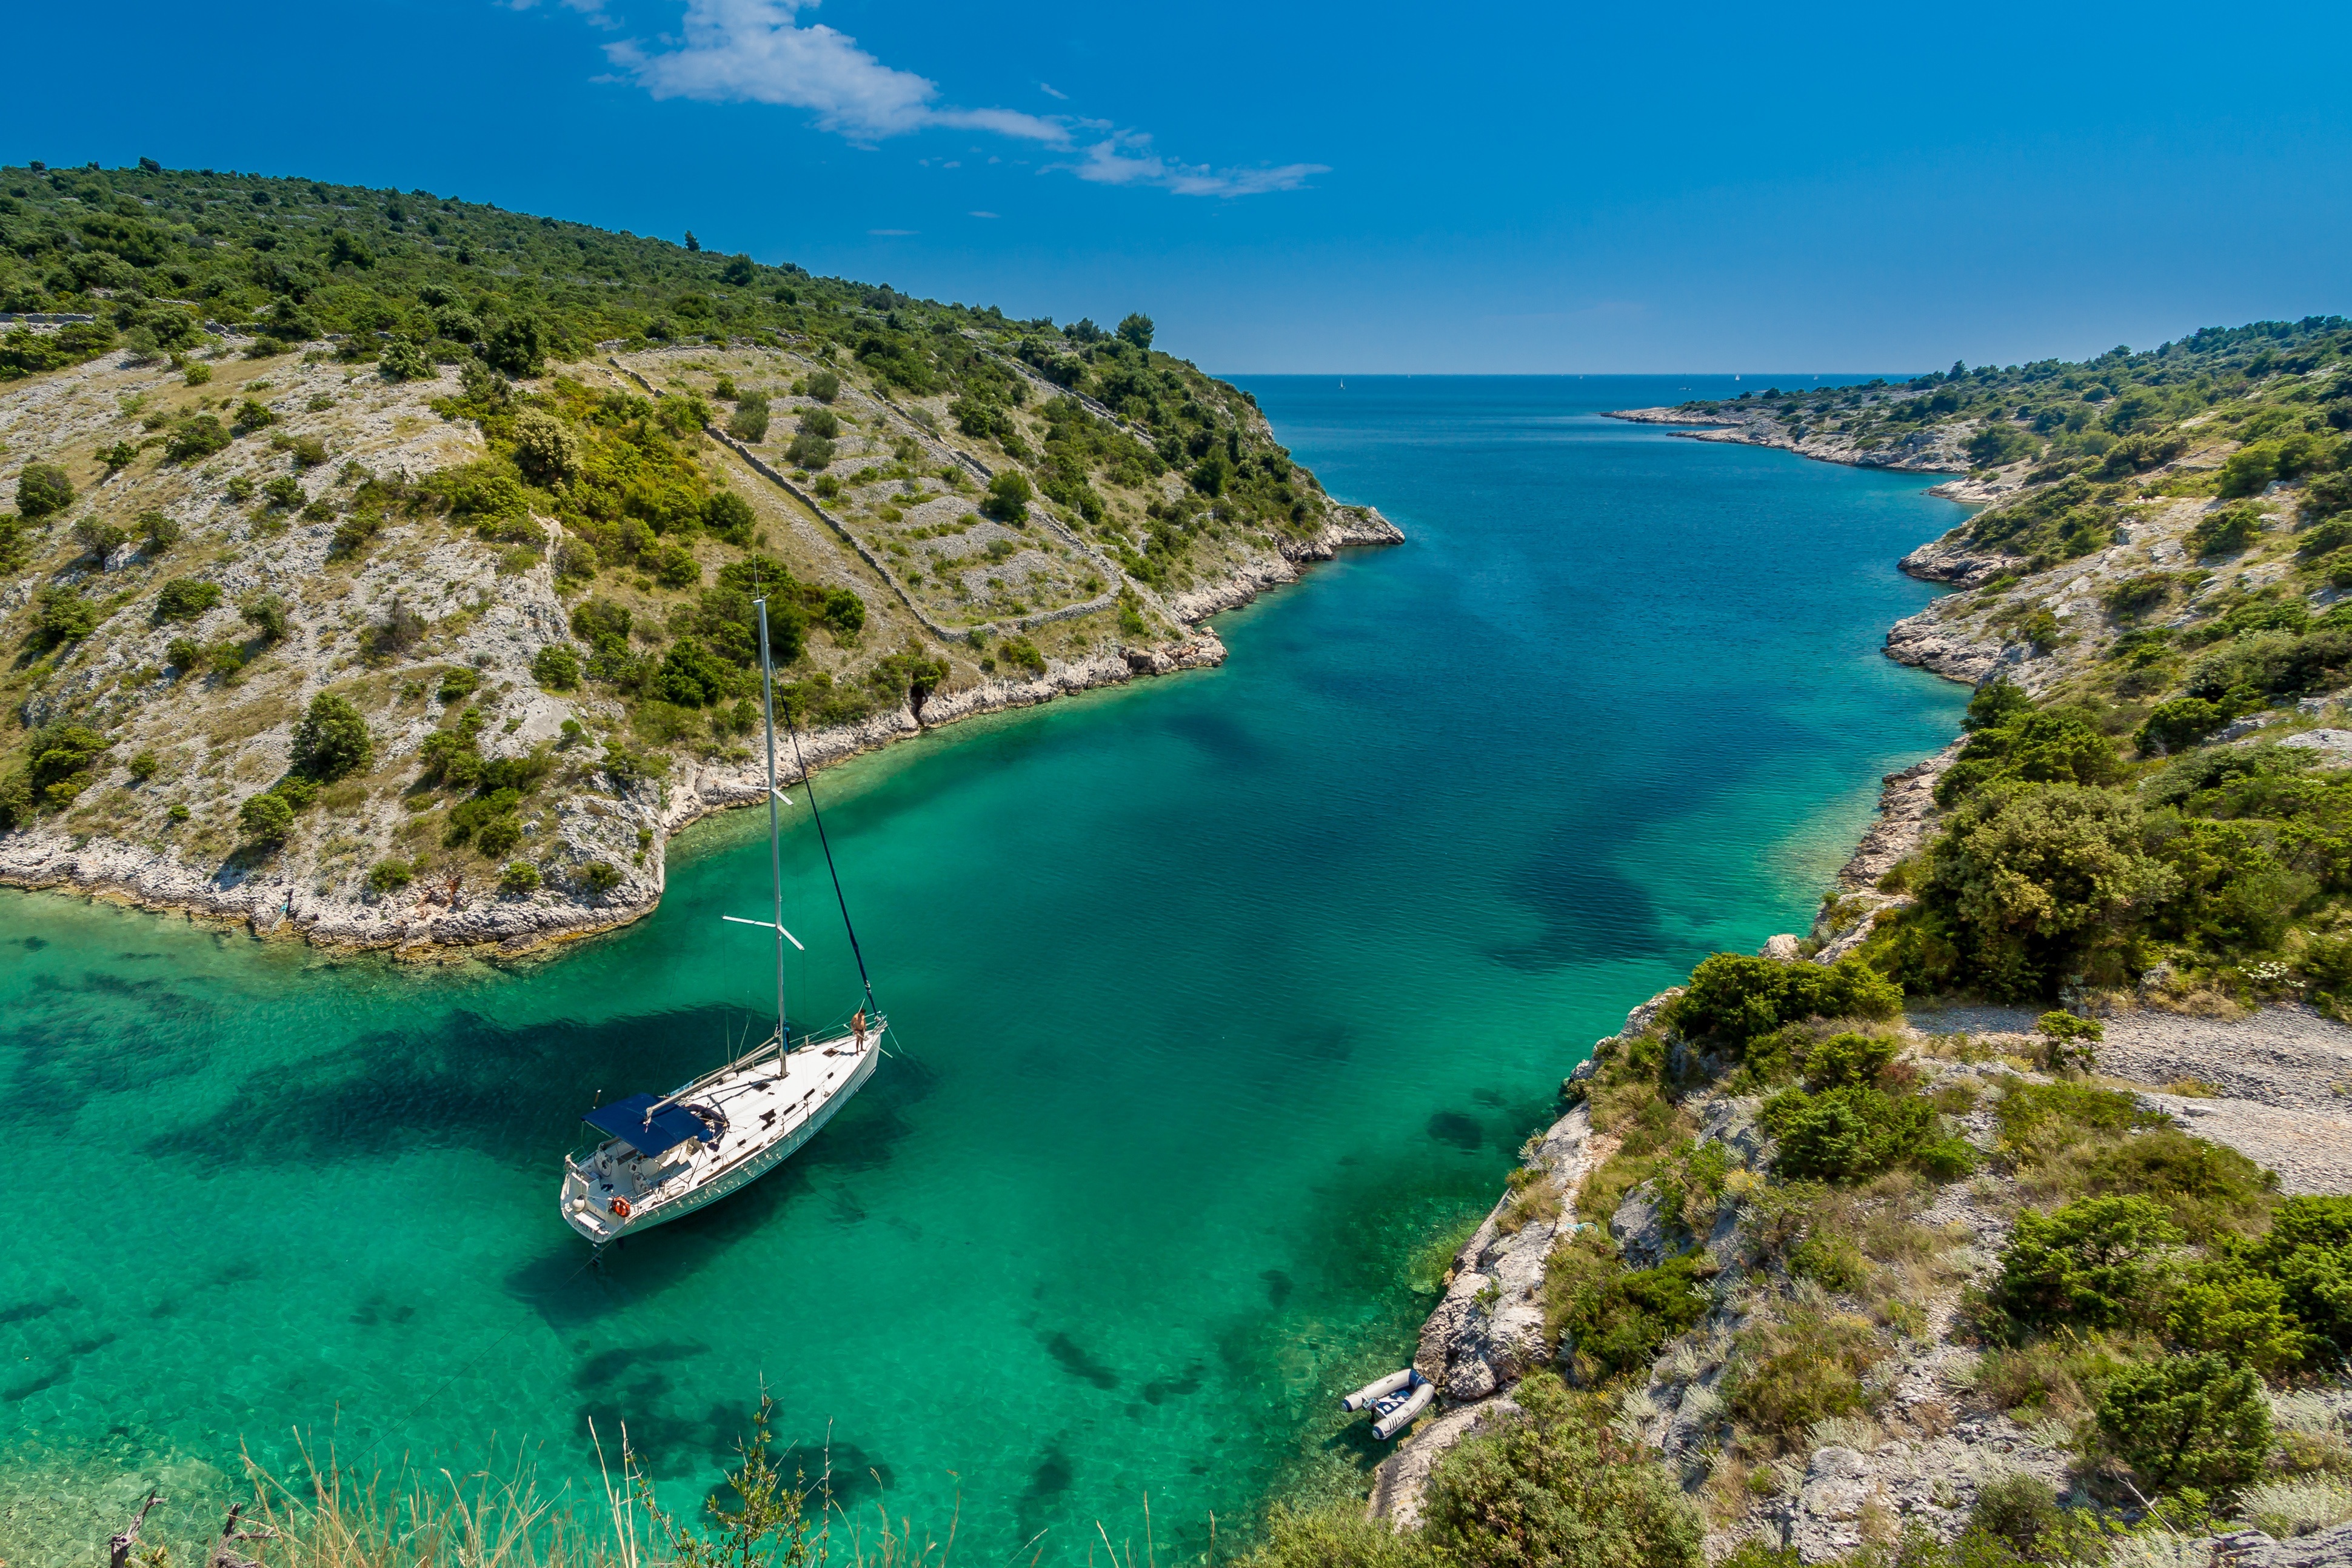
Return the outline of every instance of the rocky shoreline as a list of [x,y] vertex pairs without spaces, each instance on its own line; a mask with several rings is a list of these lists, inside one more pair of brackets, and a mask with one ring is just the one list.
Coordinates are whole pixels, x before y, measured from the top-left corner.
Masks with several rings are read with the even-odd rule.
[[[91,899],[246,929],[257,937],[299,939],[316,946],[387,951],[402,958],[519,957],[626,925],[654,911],[666,885],[665,852],[670,837],[706,816],[765,799],[763,764],[693,764],[679,780],[647,780],[619,789],[612,801],[581,797],[567,802],[567,816],[619,817],[650,837],[639,873],[587,902],[483,896],[476,903],[429,889],[409,899],[314,899],[286,877],[200,870],[163,850],[101,838],[86,839],[45,824],[0,836],[0,886],[68,892]],[[802,750],[812,772],[966,718],[1016,709],[1131,680],[1221,665],[1228,653],[1214,632],[1198,622],[1289,582],[1345,549],[1402,543],[1403,532],[1372,507],[1342,507],[1318,533],[1284,549],[1278,561],[1163,601],[1192,632],[1181,641],[1050,663],[1045,673],[1030,679],[996,679],[923,696],[919,711],[911,706],[803,736]]]
[[1788,451],[1811,458],[1849,465],[1911,472],[1965,474],[1970,466],[1962,448],[1968,430],[1940,424],[1914,432],[1885,446],[1864,447],[1844,433],[1816,433],[1788,425],[1764,409],[1730,409],[1710,415],[1696,416],[1681,406],[1605,411],[1604,417],[1637,423],[1682,427],[1668,431],[1673,436],[1697,441],[1751,445]]

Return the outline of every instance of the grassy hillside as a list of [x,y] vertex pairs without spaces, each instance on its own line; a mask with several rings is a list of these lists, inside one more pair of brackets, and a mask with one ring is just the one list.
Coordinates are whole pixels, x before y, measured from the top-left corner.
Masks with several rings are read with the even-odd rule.
[[36,881],[94,841],[137,850],[64,879],[128,881],[167,901],[219,894],[270,871],[288,911],[308,898],[386,913],[414,882],[494,883],[508,904],[644,905],[658,883],[656,841],[681,808],[664,782],[747,768],[758,685],[753,598],[766,596],[788,711],[803,726],[871,733],[1040,694],[1216,653],[1188,623],[1384,525],[1331,501],[1278,444],[1248,396],[1152,348],[1150,321],[1057,326],[430,195],[156,168],[0,172],[0,307],[28,319],[0,333],[0,636],[16,653],[0,675],[0,827],[51,835],[0,871]]

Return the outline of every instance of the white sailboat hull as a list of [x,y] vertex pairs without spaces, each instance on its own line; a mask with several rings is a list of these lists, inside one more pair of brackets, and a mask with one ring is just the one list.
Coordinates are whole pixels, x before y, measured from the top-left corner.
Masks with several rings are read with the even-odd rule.
[[568,1159],[558,1201],[561,1214],[576,1232],[598,1246],[665,1224],[740,1190],[792,1157],[870,1079],[880,1058],[881,1019],[859,1040],[850,1034],[801,1044],[780,1062],[773,1053],[730,1064],[686,1085],[669,1098],[683,1107],[717,1113],[718,1139],[691,1141],[657,1156],[641,1155],[621,1139],[609,1139],[583,1159]]

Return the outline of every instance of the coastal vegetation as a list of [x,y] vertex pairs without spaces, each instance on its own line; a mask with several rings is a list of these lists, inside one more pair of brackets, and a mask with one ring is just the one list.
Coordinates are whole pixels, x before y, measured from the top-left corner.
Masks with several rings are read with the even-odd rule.
[[[1216,656],[1190,624],[1368,529],[1288,457],[1247,395],[1159,350],[1140,312],[1119,332],[1028,319],[425,193],[145,166],[113,170],[0,169],[0,309],[47,318],[6,328],[0,350],[0,569],[21,588],[0,622],[0,831],[129,852],[142,886],[238,880],[268,863],[352,940],[387,922],[395,893],[455,914],[468,885],[506,911],[490,933],[610,920],[599,910],[650,904],[676,781],[691,768],[749,769],[763,599],[782,717],[797,727],[849,737]],[[325,695],[349,708],[365,763],[323,775],[295,756],[297,721]],[[372,877],[388,862],[410,868],[406,883]]]
[[[2238,1149],[2200,1138],[2100,1071],[2104,1012],[2143,1008],[2218,1017],[2298,999],[2340,1018],[2352,996],[2351,716],[2352,322],[2316,318],[2200,332],[2156,350],[1801,392],[1776,390],[1673,412],[1779,445],[1837,436],[1841,461],[1965,453],[1964,497],[1990,504],[1906,565],[1963,589],[1927,618],[1948,640],[1921,662],[1976,683],[1960,744],[1934,768],[1933,815],[1916,849],[1874,867],[1875,883],[1830,896],[1813,938],[1770,956],[1712,954],[1564,1086],[1599,1157],[1565,1184],[1532,1140],[1486,1236],[1555,1217],[1538,1288],[1538,1333],[1507,1353],[1528,1368],[1509,1391],[1557,1386],[1689,1500],[1740,1568],[1826,1562],[1922,1568],[2175,1562],[2197,1537],[2254,1523],[2284,1538],[2352,1521],[2352,1439],[2334,1394],[2346,1370],[2345,1282],[2352,1280],[2352,1198],[2297,1192]],[[1501,1404],[1431,1472],[1417,1526],[1276,1511],[1262,1563],[1569,1562],[1606,1526],[1604,1511],[1562,1499],[1537,1551],[1468,1550],[1431,1514],[1454,1457],[1539,1424]],[[1892,1498],[1911,1453],[1990,1417],[2034,1454]],[[1906,1007],[2021,1002],[2041,1014],[2031,1035],[1990,1040],[1911,1030]],[[1756,1518],[1817,1521],[1816,1503],[1847,1532],[1788,1542]]]

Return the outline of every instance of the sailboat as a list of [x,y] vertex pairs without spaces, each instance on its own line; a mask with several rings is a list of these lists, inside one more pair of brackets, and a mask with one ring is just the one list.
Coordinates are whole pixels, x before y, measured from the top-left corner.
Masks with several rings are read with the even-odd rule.
[[[786,1013],[784,943],[803,946],[782,925],[779,805],[793,803],[777,786],[772,666],[769,648],[766,601],[756,600],[765,715],[772,919],[721,918],[772,930],[775,955],[776,1022],[774,1034],[736,1059],[663,1096],[639,1093],[589,1111],[583,1119],[606,1136],[584,1156],[566,1155],[558,1207],[565,1223],[597,1247],[673,1220],[740,1190],[784,1162],[805,1144],[872,1078],[887,1021],[877,1010],[837,877],[833,879],[864,987],[864,1005],[847,1028],[831,1035],[792,1037]],[[804,763],[802,782],[823,844],[822,820]]]

